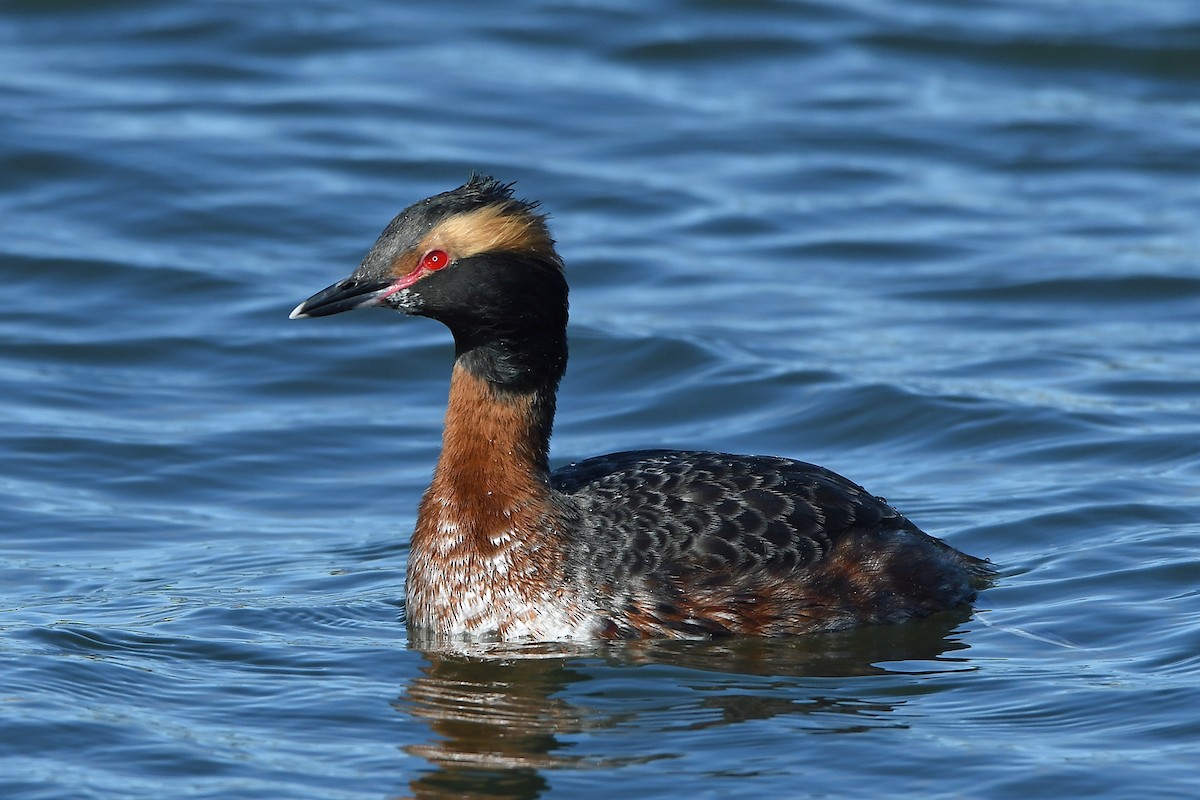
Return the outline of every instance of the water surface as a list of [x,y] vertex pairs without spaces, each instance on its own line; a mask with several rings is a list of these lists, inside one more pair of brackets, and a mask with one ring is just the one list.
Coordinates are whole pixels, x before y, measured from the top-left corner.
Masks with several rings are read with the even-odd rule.
[[[7,798],[534,796],[855,797],[876,786],[897,797],[1196,797],[1200,732],[1200,375],[1199,11],[1192,3],[842,2],[533,3],[501,12],[487,4],[109,2],[8,2],[0,12],[0,264],[7,300],[0,324],[0,792]],[[458,185],[473,170],[493,173],[548,209],[572,280],[572,354],[553,448],[556,463],[632,447],[675,446],[776,453],[827,465],[883,495],[929,531],[1000,566],[1002,578],[972,613],[806,640],[639,643],[450,654],[421,651],[400,624],[408,532],[436,455],[452,345],[437,324],[376,313],[290,323],[296,302],[349,272],[391,216],[414,199]]]

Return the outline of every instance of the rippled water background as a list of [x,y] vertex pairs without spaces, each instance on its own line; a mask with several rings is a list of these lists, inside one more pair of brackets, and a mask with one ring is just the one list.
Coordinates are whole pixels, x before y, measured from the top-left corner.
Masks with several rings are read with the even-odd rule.
[[[1200,794],[1200,192],[1200,6],[1190,2],[634,2],[493,4],[283,3],[23,0],[0,5],[0,280],[0,795],[6,798],[531,796],[826,797],[1193,797]],[[572,365],[562,392],[554,455],[559,462],[632,446],[684,446],[783,454],[828,465],[886,496],[928,530],[999,564],[1003,577],[973,615],[802,641],[627,644],[465,657],[409,649],[400,618],[408,531],[436,455],[451,347],[438,324],[375,313],[289,323],[294,304],[350,271],[389,218],[412,200],[459,184],[471,170],[491,171],[549,209],[573,280]]]

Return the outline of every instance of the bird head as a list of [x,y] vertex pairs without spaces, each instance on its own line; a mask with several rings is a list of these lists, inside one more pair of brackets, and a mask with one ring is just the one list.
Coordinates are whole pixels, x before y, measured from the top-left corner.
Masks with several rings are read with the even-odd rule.
[[382,307],[442,321],[454,334],[459,357],[502,384],[515,380],[532,369],[556,380],[566,365],[567,286],[561,261],[543,215],[535,203],[513,198],[512,186],[486,176],[474,176],[464,185],[413,204],[390,222],[352,275],[311,296],[291,312],[291,319],[325,316],[365,307]]

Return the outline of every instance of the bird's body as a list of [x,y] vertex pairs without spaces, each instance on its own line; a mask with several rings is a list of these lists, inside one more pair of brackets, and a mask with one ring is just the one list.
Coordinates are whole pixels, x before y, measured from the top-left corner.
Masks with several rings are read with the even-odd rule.
[[786,635],[904,621],[971,602],[992,573],[987,564],[927,535],[881,499],[822,467],[782,458],[671,450],[614,453],[550,472],[548,454],[557,387],[566,365],[567,286],[553,241],[536,206],[513,198],[509,187],[479,176],[459,188],[415,204],[393,220],[354,274],[297,306],[292,317],[318,316],[376,304],[443,321],[455,335],[456,349],[441,457],[420,507],[409,556],[406,614],[410,627],[427,635],[508,640],[556,640],[733,634]]

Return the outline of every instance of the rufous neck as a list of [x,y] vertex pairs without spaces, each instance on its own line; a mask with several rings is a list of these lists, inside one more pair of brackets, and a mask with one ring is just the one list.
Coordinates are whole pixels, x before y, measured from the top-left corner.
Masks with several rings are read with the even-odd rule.
[[456,361],[452,375],[443,438],[443,449],[438,463],[437,476],[466,488],[494,492],[519,476],[544,483],[548,476],[548,450],[554,410],[554,392],[516,392],[497,386]]
[[452,378],[441,456],[432,481],[421,502],[409,553],[406,613],[416,627],[443,631],[500,634],[527,624],[526,614],[534,613],[545,601],[542,580],[558,585],[564,562],[562,507],[548,480],[547,451],[553,399],[501,389],[457,363]]

